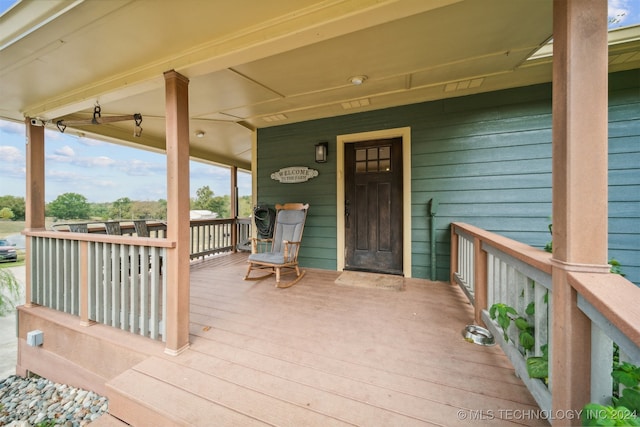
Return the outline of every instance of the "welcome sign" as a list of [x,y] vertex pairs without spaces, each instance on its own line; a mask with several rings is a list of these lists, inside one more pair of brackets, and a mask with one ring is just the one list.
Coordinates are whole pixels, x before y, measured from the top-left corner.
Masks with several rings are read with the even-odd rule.
[[281,183],[298,183],[305,182],[319,175],[317,170],[302,166],[293,166],[291,167],[283,168],[271,174],[271,179],[279,181]]

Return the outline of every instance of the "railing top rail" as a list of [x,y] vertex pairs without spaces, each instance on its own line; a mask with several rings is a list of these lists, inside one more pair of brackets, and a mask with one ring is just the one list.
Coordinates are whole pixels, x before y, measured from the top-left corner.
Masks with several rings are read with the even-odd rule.
[[149,227],[166,227],[166,221],[155,219],[145,219],[141,220],[127,219],[114,219],[112,220],[95,221],[95,220],[80,222],[57,222],[51,225],[51,229],[58,231],[68,231],[63,227],[68,227],[74,225],[87,225],[90,230],[104,230],[104,224],[110,222],[115,222],[120,223],[122,227],[127,227],[133,229],[135,221],[145,221]]
[[640,311],[637,304],[640,300],[640,288],[620,275],[612,274],[577,272],[569,272],[568,277],[568,283],[587,301],[595,308],[612,324],[640,348]]
[[161,238],[147,238],[135,237],[124,235],[107,235],[92,233],[84,233],[64,232],[41,230],[24,230],[21,234],[31,237],[39,237],[69,240],[95,242],[133,245],[142,246],[157,247],[172,248],[176,247],[176,242]]
[[546,273],[551,274],[552,269],[551,258],[551,254],[542,250],[508,238],[465,223],[455,222],[450,225],[456,230],[462,230],[467,234],[469,234],[513,257]]
[[235,219],[231,218],[216,218],[214,219],[210,218],[208,219],[191,219],[190,222],[191,225],[217,224],[227,224],[235,222]]

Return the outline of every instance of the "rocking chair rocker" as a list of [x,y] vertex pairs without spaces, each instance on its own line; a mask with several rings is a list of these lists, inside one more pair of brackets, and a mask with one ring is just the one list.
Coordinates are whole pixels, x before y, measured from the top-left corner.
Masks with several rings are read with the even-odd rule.
[[[304,275],[306,271],[300,271],[297,260],[304,226],[309,205],[298,203],[289,203],[282,205],[276,205],[276,217],[273,238],[269,239],[252,238],[252,253],[248,256],[249,267],[244,280],[260,280],[275,273],[276,279],[276,288],[287,288],[297,283]],[[280,274],[295,273],[296,277],[291,281],[282,283]],[[249,277],[253,270],[267,270],[269,273],[254,277]]]

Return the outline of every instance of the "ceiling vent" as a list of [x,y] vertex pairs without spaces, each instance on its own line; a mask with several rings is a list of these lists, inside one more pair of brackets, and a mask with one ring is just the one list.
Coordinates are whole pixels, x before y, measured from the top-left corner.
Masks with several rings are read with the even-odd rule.
[[483,82],[485,78],[476,78],[478,79],[465,80],[446,84],[444,90],[446,92],[452,92],[462,90],[470,89],[479,87]]
[[367,98],[363,99],[346,102],[341,103],[341,105],[344,110],[348,110],[356,108],[365,107],[370,105],[370,100]]
[[276,122],[286,120],[288,117],[284,114],[278,114],[274,115],[263,117],[263,120],[270,123],[272,122]]

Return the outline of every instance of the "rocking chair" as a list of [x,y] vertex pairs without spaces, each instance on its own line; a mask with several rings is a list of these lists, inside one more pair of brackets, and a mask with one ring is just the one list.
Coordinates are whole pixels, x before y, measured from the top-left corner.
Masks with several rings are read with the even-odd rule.
[[[252,238],[252,253],[248,256],[249,267],[244,280],[260,280],[274,273],[276,277],[276,288],[287,288],[297,283],[304,275],[306,271],[300,271],[297,260],[304,226],[309,205],[298,203],[289,203],[282,205],[276,205],[276,217],[273,238],[269,239]],[[296,276],[292,281],[281,283],[281,270],[285,270],[284,274],[295,272]],[[267,270],[269,273],[254,277],[249,277],[253,270]]]

